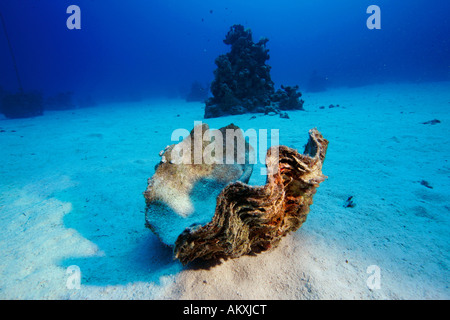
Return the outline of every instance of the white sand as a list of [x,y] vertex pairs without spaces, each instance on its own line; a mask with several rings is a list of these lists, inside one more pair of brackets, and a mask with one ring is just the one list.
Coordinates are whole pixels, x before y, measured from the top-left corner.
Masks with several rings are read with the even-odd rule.
[[[203,119],[203,104],[174,100],[111,105],[70,111],[47,112],[42,117],[20,120],[0,119],[0,139],[0,299],[449,299],[450,225],[450,126],[450,83],[394,84],[334,90],[304,96],[306,112],[289,112],[290,119],[258,115],[253,120],[247,115],[202,120],[215,129],[232,122],[244,129],[280,129],[280,143],[302,151],[310,128],[317,127],[330,142],[323,170],[329,177],[318,189],[310,214],[301,229],[285,238],[279,247],[269,252],[227,261],[208,270],[189,269],[172,260],[171,254],[144,225],[144,199],[142,194],[159,158],[158,152],[169,143],[172,131],[178,128],[192,129],[195,120]],[[72,265],[79,266],[82,276],[80,289],[68,289],[66,269]],[[369,289],[366,282],[370,275],[366,271],[369,265],[377,265],[381,271],[380,289]],[[265,180],[256,167],[250,184],[263,184]],[[344,202],[350,194],[354,196],[356,208],[343,208]],[[436,118],[442,122],[434,126],[421,123]],[[430,183],[432,189],[419,184],[422,179]],[[328,109],[328,104],[340,104],[339,108]]]

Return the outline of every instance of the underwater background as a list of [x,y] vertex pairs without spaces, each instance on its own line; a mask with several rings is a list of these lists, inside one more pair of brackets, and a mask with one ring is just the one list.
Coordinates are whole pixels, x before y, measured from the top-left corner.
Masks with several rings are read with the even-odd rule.
[[[20,94],[14,59],[24,92],[39,92],[43,98],[43,114],[15,119],[0,113],[0,299],[450,299],[450,266],[450,2],[446,0],[389,1],[385,0],[287,0],[273,1],[89,0],[0,0],[0,98]],[[322,173],[328,177],[317,190],[307,219],[300,229],[283,238],[278,247],[258,255],[229,259],[209,268],[184,266],[173,257],[173,248],[165,245],[146,225],[144,193],[166,146],[176,142],[170,139],[176,128],[190,131],[199,120],[213,128],[221,128],[232,123],[244,130],[279,130],[279,144],[304,152],[309,129],[317,128],[329,142]],[[231,114],[205,119],[205,99],[212,94],[207,90],[215,78],[216,58],[231,51],[224,41],[231,26],[239,24],[252,30],[254,43],[266,36],[271,78],[277,90],[281,85],[294,86],[302,93],[300,107],[282,112]],[[369,29],[367,8],[373,4],[381,9],[381,29]],[[66,24],[72,13],[65,12],[73,4],[81,9],[81,29],[69,29]],[[260,173],[265,164],[258,160],[248,183],[253,186],[264,185],[267,177]],[[264,156],[267,150],[258,148],[258,153]],[[185,226],[175,225],[176,233]]]
[[[355,86],[386,81],[440,81],[449,79],[450,45],[448,40],[450,4],[446,0],[378,1],[287,1],[203,1],[199,0],[185,1],[164,0],[140,1],[61,1],[3,0],[0,7],[7,25],[23,84],[25,90],[39,90],[48,95],[69,91],[80,97],[91,96],[98,101],[132,100],[157,96],[176,97],[186,95],[192,82],[210,83],[213,78],[214,60],[229,49],[222,41],[230,26],[237,23],[252,29],[255,42],[261,37],[267,37],[272,77],[275,83],[299,84],[301,91],[305,90],[309,78],[314,71],[327,79],[327,86]],[[9,91],[17,90],[15,76],[4,32],[0,32],[0,86]],[[365,11],[373,3],[382,9],[381,30],[370,30],[365,26],[369,15]],[[81,30],[68,30],[66,8],[73,3],[81,8]]]

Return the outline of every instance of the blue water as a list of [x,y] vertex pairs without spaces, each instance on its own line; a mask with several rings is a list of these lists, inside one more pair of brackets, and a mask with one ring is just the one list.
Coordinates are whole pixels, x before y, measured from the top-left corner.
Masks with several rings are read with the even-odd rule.
[[[311,75],[315,73],[324,80],[330,96],[312,94],[303,111],[290,112],[291,120],[260,116],[254,122],[249,115],[210,120],[217,128],[236,121],[266,129],[281,128],[281,143],[302,151],[307,130],[319,125],[331,143],[324,170],[330,178],[318,192],[318,205],[307,224],[312,226],[306,237],[324,232],[323,238],[330,242],[372,242],[390,249],[367,248],[376,263],[401,259],[396,250],[407,257],[398,262],[400,273],[422,274],[425,263],[419,260],[426,249],[416,247],[423,243],[433,258],[426,270],[440,270],[438,297],[448,297],[448,209],[448,109],[450,101],[444,87],[450,80],[450,0],[413,0],[407,1],[367,0],[257,0],[193,0],[189,1],[173,0],[57,0],[1,0],[0,5],[24,91],[40,91],[46,97],[72,91],[75,107],[98,105],[96,109],[72,110],[60,117],[56,112],[43,117],[10,120],[0,116],[0,197],[0,226],[8,225],[10,219],[17,225],[46,213],[41,200],[54,197],[72,205],[72,211],[64,215],[63,224],[95,244],[103,254],[89,256],[68,254],[53,261],[63,270],[70,265],[79,265],[83,272],[83,284],[95,286],[124,285],[135,282],[159,283],[161,276],[177,274],[183,267],[173,258],[171,249],[161,243],[144,225],[145,202],[142,193],[160,158],[157,153],[168,144],[173,130],[180,127],[191,130],[193,121],[202,120],[202,110],[169,99],[185,99],[194,80],[207,85],[214,79],[215,59],[231,49],[222,42],[231,25],[240,24],[252,30],[254,42],[267,36],[272,79],[276,89],[281,85],[299,85],[299,90],[307,97]],[[44,297],[37,276],[27,281],[28,264],[40,266],[36,257],[14,258],[28,249],[11,246],[15,238],[6,239],[12,232],[9,228],[0,241],[0,248],[8,250],[9,273],[0,280],[0,298],[19,298],[5,289],[8,285],[19,287],[32,298]],[[19,87],[5,32],[0,25],[0,92],[17,92]],[[27,182],[32,186],[48,175],[58,182],[64,175],[80,184],[40,196],[37,204],[19,198],[16,205],[16,192],[28,200]],[[68,30],[66,22],[70,15],[66,11],[71,4],[81,8],[81,29]],[[366,11],[371,4],[381,8],[381,29],[368,29],[366,23],[370,15]],[[422,219],[426,222],[412,224],[406,240],[391,246],[388,242],[412,220]],[[363,88],[351,97],[339,96],[339,90],[374,84],[386,92],[378,92]],[[341,206],[350,194],[357,194],[357,208],[351,212]],[[349,228],[345,221],[350,217],[358,227],[367,218],[367,229]],[[36,248],[58,251],[57,243],[53,246],[37,242]],[[401,217],[396,221],[383,228],[390,215]],[[157,99],[164,101],[167,111],[161,116],[159,104]],[[128,102],[111,111],[109,102]],[[388,199],[384,205],[373,205],[372,199]],[[368,180],[363,173],[367,170],[379,179]],[[436,125],[423,125],[434,118],[442,120]],[[419,102],[413,89],[422,86]],[[323,257],[331,270],[335,260]],[[325,233],[337,226],[334,238]],[[30,210],[22,213],[13,211],[22,206]],[[379,163],[386,167],[379,178]],[[397,130],[398,120],[408,124]],[[384,297],[410,297],[388,293]],[[422,150],[431,150],[424,161]],[[397,248],[409,242],[411,249]],[[434,189],[421,184],[424,178]],[[329,108],[330,103],[342,105],[338,108]],[[392,150],[387,160],[383,151]],[[341,262],[348,258],[343,249]],[[412,85],[402,91],[404,82]],[[419,288],[431,279],[425,277]],[[372,127],[363,121],[373,121]]]
[[[389,81],[437,81],[450,79],[450,44],[448,40],[450,3],[446,0],[376,1],[355,0],[341,1],[326,0],[308,1],[283,0],[279,1],[212,1],[138,0],[130,2],[82,0],[66,1],[2,0],[0,9],[5,19],[19,70],[25,90],[40,90],[45,96],[72,90],[77,97],[89,97],[96,101],[134,100],[157,96],[178,97],[186,95],[193,81],[212,82],[215,57],[230,50],[222,41],[231,25],[240,24],[252,29],[255,41],[264,36],[269,39],[271,74],[275,84],[299,85],[303,92],[313,70],[327,79],[327,86],[350,86]],[[3,29],[0,33],[0,86],[9,91],[17,90],[17,82]],[[67,7],[74,4],[81,8],[81,30],[70,30],[66,27]],[[378,5],[381,10],[381,30],[369,30],[366,26],[368,5]]]

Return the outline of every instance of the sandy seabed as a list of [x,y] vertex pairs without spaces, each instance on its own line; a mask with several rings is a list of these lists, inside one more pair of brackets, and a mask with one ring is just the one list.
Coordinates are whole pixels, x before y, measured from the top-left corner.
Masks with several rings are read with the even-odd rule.
[[[204,120],[202,103],[187,103],[181,100],[164,100],[104,105],[93,108],[47,112],[41,117],[18,120],[0,119],[0,299],[449,299],[450,225],[450,83],[394,84],[335,89],[324,92],[304,95],[306,112],[289,111],[290,120],[276,116],[244,115]],[[233,123],[244,129],[279,129],[281,144],[303,151],[309,129],[317,127],[330,143],[322,172],[329,177],[318,189],[308,219],[298,231],[287,236],[278,248],[258,255],[229,260],[208,269],[183,267],[144,225],[145,202],[142,194],[160,159],[158,152],[170,143],[171,133],[177,128],[192,129],[195,121],[203,121],[215,129]],[[78,266],[81,273],[80,289],[74,288],[71,281],[70,266]],[[379,272],[379,289],[368,286],[375,273],[367,272],[369,266],[375,266]],[[263,185],[266,178],[259,173],[258,163],[249,184]],[[353,195],[355,208],[344,208],[345,199]],[[442,121],[436,125],[422,123],[434,119]]]

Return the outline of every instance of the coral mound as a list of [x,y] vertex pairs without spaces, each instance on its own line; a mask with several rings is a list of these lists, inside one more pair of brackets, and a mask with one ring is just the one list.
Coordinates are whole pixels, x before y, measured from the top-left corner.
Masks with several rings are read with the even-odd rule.
[[209,118],[248,113],[265,113],[268,107],[283,110],[303,110],[303,100],[300,99],[301,93],[297,92],[298,86],[283,86],[275,92],[274,85],[270,75],[270,66],[264,63],[270,58],[266,46],[268,38],[261,38],[257,43],[253,42],[251,29],[246,29],[241,25],[233,25],[230,29],[223,42],[231,47],[231,51],[218,57],[215,62],[217,68],[214,72],[215,78],[211,85],[211,92],[213,96],[206,101],[205,108],[205,118]]
[[32,117],[39,116],[43,114],[44,107],[43,106],[43,99],[41,94],[37,92],[31,92],[25,93],[23,91],[13,94],[5,94],[0,104],[0,113],[3,113],[6,117],[11,119]]
[[208,97],[208,93],[209,91],[208,86],[203,86],[200,82],[196,81],[194,81],[191,86],[190,92],[187,95],[185,100],[188,102],[193,102],[197,101],[204,102]]

